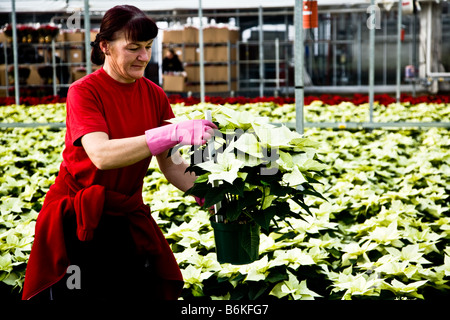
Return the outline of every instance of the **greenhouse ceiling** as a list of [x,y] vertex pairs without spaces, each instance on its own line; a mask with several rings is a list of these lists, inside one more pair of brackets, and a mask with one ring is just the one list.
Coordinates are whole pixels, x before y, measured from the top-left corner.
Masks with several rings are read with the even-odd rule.
[[[145,11],[189,10],[198,9],[199,5],[199,0],[136,0],[132,1],[114,0],[89,0],[90,12],[103,12],[116,5],[123,4],[131,4],[136,6]],[[15,8],[17,13],[44,12],[71,12],[84,8],[84,0],[15,0]],[[280,0],[276,1],[270,0],[249,0],[245,1],[239,0],[229,0],[225,1],[213,0],[202,0],[202,9],[208,10],[233,9],[272,8],[293,8],[296,0]],[[347,0],[344,4],[340,3],[335,0],[318,0],[319,6],[330,6],[349,7],[370,4],[370,0]],[[12,0],[0,0],[0,12],[12,12]]]

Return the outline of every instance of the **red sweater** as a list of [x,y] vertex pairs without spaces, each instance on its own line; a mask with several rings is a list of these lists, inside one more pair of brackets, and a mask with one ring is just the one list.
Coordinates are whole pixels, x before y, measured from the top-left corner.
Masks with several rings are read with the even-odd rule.
[[113,191],[106,191],[103,186],[95,185],[83,189],[70,175],[63,165],[56,181],[49,192],[36,224],[36,235],[26,272],[26,279],[23,292],[23,299],[27,300],[54,284],[63,278],[70,263],[65,248],[63,229],[63,219],[65,215],[75,214],[77,219],[77,235],[80,241],[91,240],[102,214],[125,215],[130,221],[131,232],[139,253],[147,253],[155,257],[155,263],[156,271],[164,284],[160,293],[164,299],[173,300],[179,297],[183,284],[181,272],[170,248],[159,227],[151,216],[149,207],[142,202],[142,193],[138,192],[131,196],[127,196]]

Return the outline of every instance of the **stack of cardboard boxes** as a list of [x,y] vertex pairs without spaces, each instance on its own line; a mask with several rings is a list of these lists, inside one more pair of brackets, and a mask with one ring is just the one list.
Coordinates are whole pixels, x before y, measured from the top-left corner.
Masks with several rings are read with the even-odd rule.
[[[55,39],[56,43],[55,48],[55,55],[62,59],[62,63],[67,63],[69,67],[72,82],[86,75],[85,63],[84,32],[77,30],[66,30],[60,32],[58,36]],[[30,70],[29,75],[26,80],[26,85],[34,86],[35,85],[42,85],[43,81],[39,74],[39,68],[46,64],[52,64],[51,58],[45,52],[51,47],[50,43],[30,43],[30,45],[35,47],[37,54],[43,57],[43,62],[38,64],[29,64],[19,65],[19,68],[26,68]],[[0,86],[14,86],[14,79],[8,74],[12,74],[13,65],[0,64]],[[11,45],[11,39],[7,38],[2,31],[0,34],[0,41],[9,46]],[[97,31],[90,31],[90,38],[92,42],[95,38]],[[6,95],[6,90],[0,90],[0,96]],[[99,68],[98,66],[93,66],[93,71]]]
[[[72,82],[77,80],[86,75],[86,70],[84,66],[86,61],[84,44],[85,38],[85,32],[76,30],[68,30],[68,31],[61,33],[57,39],[57,42],[62,42],[66,45],[59,47],[57,45],[56,55],[58,55],[63,61],[71,64],[70,70],[71,72],[71,78]],[[90,33],[90,41],[94,41],[98,31],[93,31],[93,29]],[[92,69],[93,71],[97,70],[100,66],[92,65]],[[89,59],[91,57],[86,57]]]
[[[235,63],[237,59],[236,48],[236,44],[239,39],[239,30],[228,26],[208,26],[203,29],[204,55],[204,66],[205,92],[224,92],[232,90],[236,90],[237,67]],[[199,44],[199,29],[193,26],[182,27],[164,30],[163,35],[163,47],[174,49],[182,62],[184,62],[184,68],[188,79],[184,79],[182,75],[163,75],[163,90],[171,92],[200,92],[200,68],[199,63],[200,59]]]
[[[41,79],[38,72],[38,66],[31,64],[20,64],[19,67],[19,79],[23,69],[27,69],[26,74],[28,74],[26,81],[27,85],[41,85]],[[13,86],[14,84],[13,69],[13,63],[5,64],[5,61],[1,61],[0,68],[0,86],[4,86],[8,85]],[[4,32],[0,32],[0,41],[4,46],[12,48],[12,42],[11,38],[7,37]],[[0,89],[0,96],[6,96],[6,89]]]

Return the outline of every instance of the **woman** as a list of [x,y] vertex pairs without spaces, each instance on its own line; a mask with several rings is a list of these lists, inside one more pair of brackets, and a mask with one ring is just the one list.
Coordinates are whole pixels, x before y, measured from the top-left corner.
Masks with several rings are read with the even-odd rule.
[[35,297],[55,299],[178,299],[183,284],[181,273],[171,250],[142,199],[142,185],[152,156],[156,156],[160,168],[170,182],[184,192],[191,187],[196,176],[185,172],[187,164],[168,156],[168,151],[178,143],[196,145],[203,144],[210,138],[216,126],[207,120],[184,121],[177,124],[167,124],[166,120],[174,117],[167,97],[160,87],[143,77],[145,68],[151,58],[151,47],[158,30],[154,22],[135,6],[115,6],[104,14],[100,30],[92,46],[91,61],[102,68],[72,84],[68,92],[65,147],[58,177],[48,192],[42,209],[37,220],[35,239],[26,271],[23,299]]
[[183,72],[184,70],[183,66],[178,56],[175,52],[174,49],[168,49],[162,63],[162,69],[163,73]]

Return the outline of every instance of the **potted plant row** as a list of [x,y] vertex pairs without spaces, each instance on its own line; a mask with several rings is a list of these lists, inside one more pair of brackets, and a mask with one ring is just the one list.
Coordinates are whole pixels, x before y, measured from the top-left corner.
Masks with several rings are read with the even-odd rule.
[[[215,208],[215,214],[210,218],[214,233],[217,257],[219,263],[245,264],[255,261],[259,256],[259,242],[261,229],[268,231],[271,221],[284,220],[288,217],[301,219],[301,213],[291,209],[290,201],[296,202],[305,212],[311,214],[310,208],[305,202],[305,194],[323,198],[321,194],[314,189],[313,185],[320,182],[316,179],[326,167],[317,157],[317,143],[284,126],[269,123],[267,118],[253,116],[247,112],[239,112],[222,107],[212,112],[212,121],[219,127],[212,141],[190,153],[191,163],[188,169],[198,176],[193,187],[184,194],[204,198],[203,208]],[[184,117],[192,119],[201,119],[205,116],[199,112]],[[183,120],[182,116],[177,121]]]

